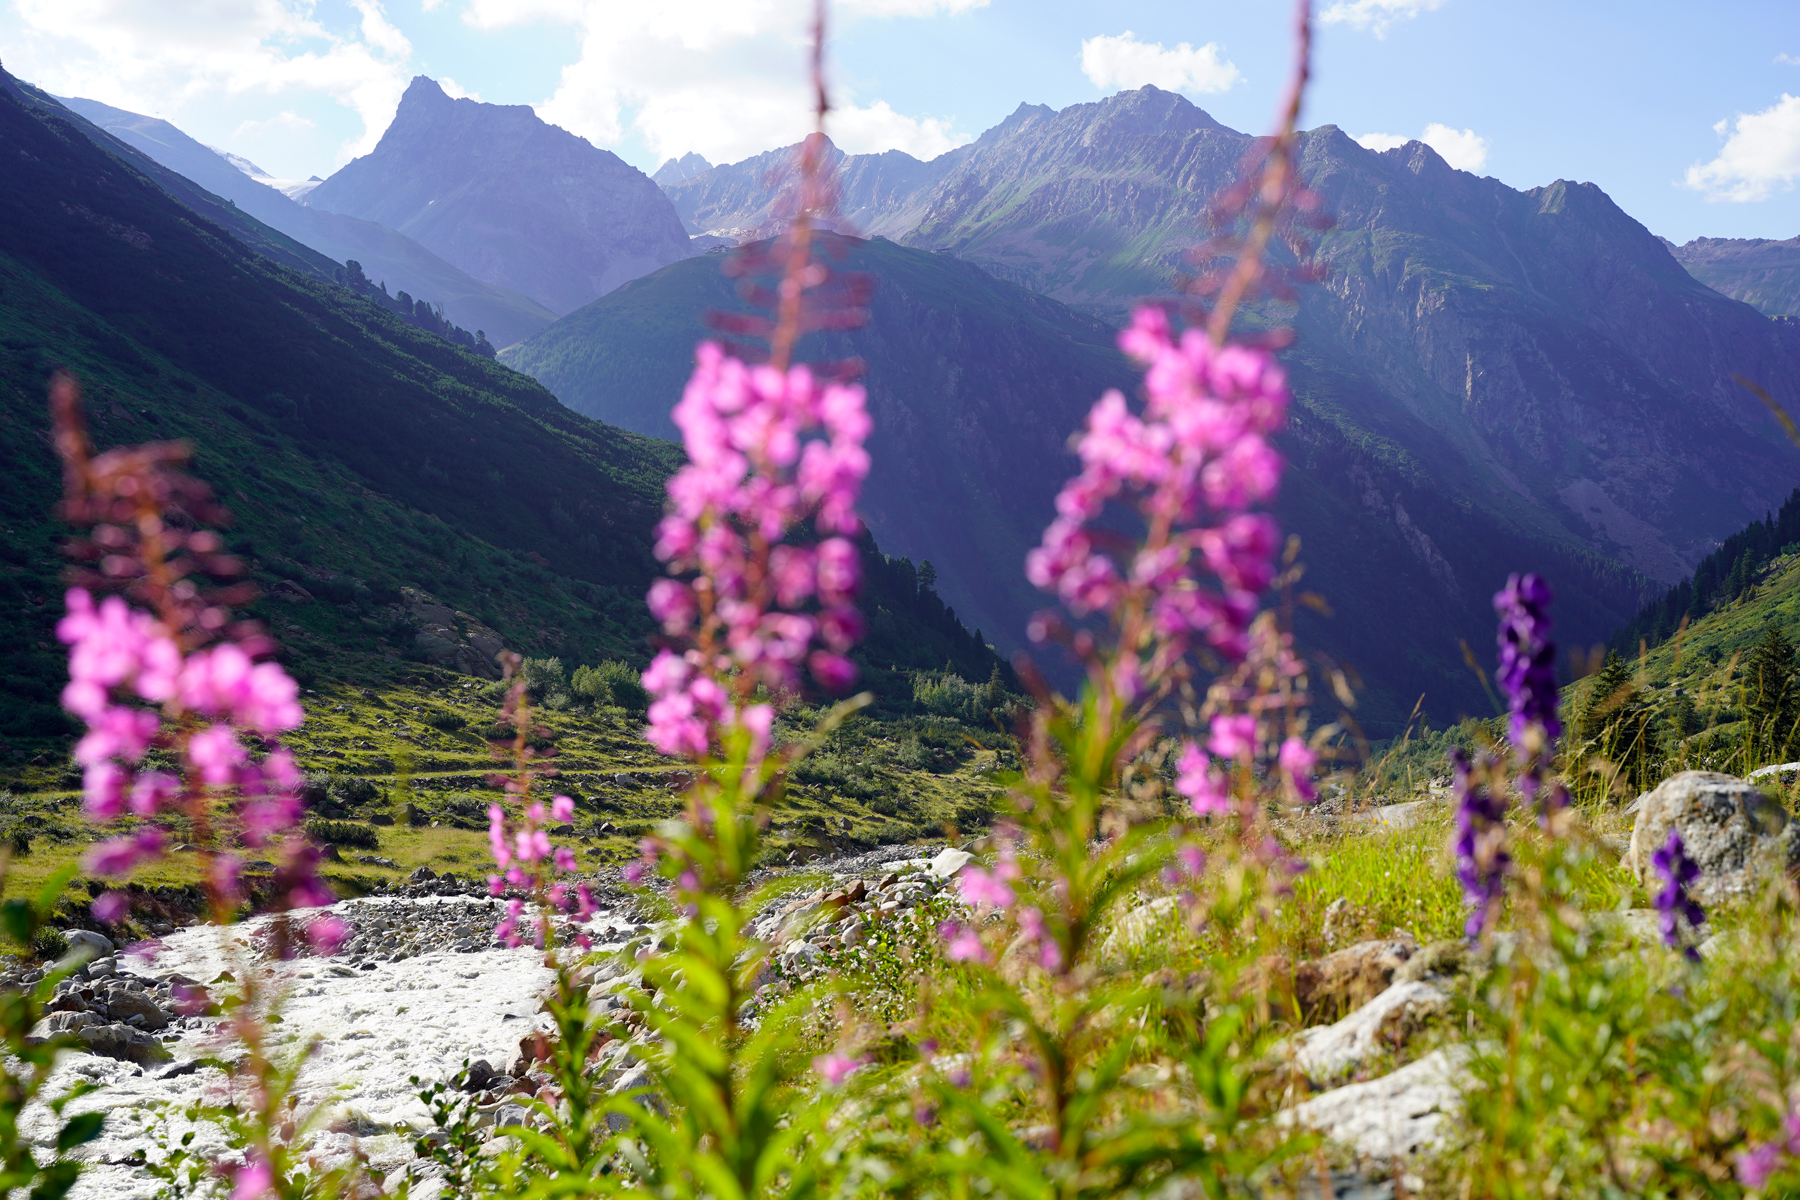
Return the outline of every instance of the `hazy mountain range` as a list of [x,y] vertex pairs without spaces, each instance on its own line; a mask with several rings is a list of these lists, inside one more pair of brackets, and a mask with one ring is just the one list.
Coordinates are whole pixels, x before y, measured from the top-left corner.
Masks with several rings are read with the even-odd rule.
[[523,295],[475,277],[455,267],[409,237],[371,221],[304,206],[165,121],[120,110],[91,100],[63,97],[65,106],[195,183],[340,264],[348,260],[358,260],[371,279],[440,304],[457,324],[484,331],[495,345],[512,344],[549,324],[558,315]]
[[[1321,248],[1331,274],[1286,315],[1301,337],[1286,355],[1297,394],[1281,520],[1302,537],[1308,581],[1338,612],[1304,626],[1308,642],[1355,664],[1369,684],[1364,721],[1392,729],[1421,691],[1440,718],[1484,707],[1456,645],[1492,637],[1487,596],[1510,569],[1544,569],[1557,580],[1565,641],[1601,641],[1656,582],[1677,579],[1711,546],[1774,503],[1800,479],[1799,462],[1758,403],[1728,380],[1736,372],[1761,380],[1793,407],[1800,333],[1698,282],[1675,255],[1591,185],[1562,182],[1524,192],[1453,170],[1420,142],[1375,154],[1328,126],[1303,135],[1303,168],[1338,223]],[[1043,601],[1021,579],[1022,557],[1049,515],[1049,496],[1073,467],[1064,442],[1102,387],[1134,383],[1109,332],[1135,299],[1171,289],[1211,196],[1233,177],[1250,141],[1174,94],[1146,88],[1060,111],[1026,104],[975,142],[925,163],[901,153],[841,157],[842,229],[882,238],[850,243],[852,260],[878,280],[869,328],[820,341],[809,353],[863,357],[878,425],[868,503],[873,532],[891,549],[939,563],[941,594],[1004,651],[1019,648],[1025,614]],[[375,280],[430,270],[408,289],[504,346],[509,327],[456,309],[482,303],[528,338],[502,355],[579,411],[648,436],[663,437],[706,310],[740,303],[704,247],[768,233],[789,149],[720,167],[688,154],[647,175],[519,108],[452,99],[420,77],[376,149],[305,192],[303,205],[162,122],[75,100],[105,131],[69,113],[60,119],[246,249],[324,281],[354,256]],[[552,528],[576,542],[596,531],[585,509],[556,501]],[[1775,272],[1781,264],[1766,251],[1752,265]],[[457,477],[427,457],[416,469]]]

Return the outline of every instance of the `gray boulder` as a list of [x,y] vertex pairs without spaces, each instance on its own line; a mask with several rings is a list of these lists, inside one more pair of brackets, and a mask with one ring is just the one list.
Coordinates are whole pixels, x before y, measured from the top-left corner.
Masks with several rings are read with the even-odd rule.
[[1679,828],[1687,852],[1702,872],[1694,893],[1703,903],[1756,893],[1775,873],[1800,866],[1800,824],[1792,822],[1783,808],[1768,798],[1755,784],[1721,773],[1691,771],[1674,774],[1632,804],[1637,816],[1623,864],[1650,888],[1657,886],[1652,855],[1665,844],[1670,827]]
[[71,929],[64,931],[64,936],[70,949],[87,948],[92,952],[88,957],[95,958],[111,955],[115,949],[114,943],[104,935],[94,931],[83,929]]
[[147,1033],[122,1023],[90,1025],[80,1029],[78,1035],[89,1051],[95,1054],[142,1065],[170,1060],[172,1056],[159,1040]]
[[106,1007],[109,1015],[116,1021],[128,1021],[135,1017],[142,1017],[142,1028],[151,1031],[162,1030],[168,1023],[168,1015],[145,993],[116,989],[106,997]]

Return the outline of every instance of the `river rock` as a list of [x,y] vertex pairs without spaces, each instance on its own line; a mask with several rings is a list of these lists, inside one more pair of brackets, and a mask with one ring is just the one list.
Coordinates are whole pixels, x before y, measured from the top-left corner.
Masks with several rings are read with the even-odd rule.
[[104,935],[94,931],[83,929],[71,929],[64,931],[65,939],[71,950],[84,948],[92,952],[88,957],[95,958],[112,955],[115,949],[114,943]]
[[974,855],[962,850],[947,847],[939,852],[930,862],[928,870],[931,875],[940,879],[948,879],[958,873],[964,867],[974,860]]
[[142,1017],[142,1028],[153,1032],[163,1029],[168,1023],[168,1015],[148,996],[140,992],[116,989],[107,996],[106,1003],[108,1014],[116,1021],[128,1021],[135,1017]]
[[1306,1024],[1332,1019],[1361,1006],[1384,992],[1418,948],[1409,937],[1363,941],[1295,966],[1283,955],[1267,956],[1252,967],[1244,990],[1265,993],[1281,1008],[1290,999]]
[[1769,799],[1754,783],[1721,773],[1688,771],[1671,776],[1632,804],[1636,817],[1624,864],[1648,887],[1655,888],[1653,853],[1665,844],[1670,827],[1679,828],[1688,855],[1699,865],[1701,875],[1693,891],[1703,903],[1757,893],[1773,874],[1800,866],[1800,823],[1792,822],[1783,808]]
[[168,1061],[172,1056],[154,1036],[120,1022],[101,1025],[90,1025],[80,1029],[78,1035],[89,1051],[97,1055],[140,1064]]

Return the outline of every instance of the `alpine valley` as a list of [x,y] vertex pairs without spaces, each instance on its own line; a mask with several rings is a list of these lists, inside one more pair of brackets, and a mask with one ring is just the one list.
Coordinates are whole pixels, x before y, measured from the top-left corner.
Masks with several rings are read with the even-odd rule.
[[[669,416],[709,313],[742,306],[713,249],[769,232],[788,149],[717,167],[691,154],[649,177],[520,109],[452,98],[421,76],[375,151],[323,181],[281,190],[162,122],[7,81],[8,127],[70,158],[81,189],[31,169],[8,178],[10,422],[6,451],[40,486],[9,492],[12,562],[47,562],[50,464],[35,439],[45,370],[55,362],[80,369],[110,440],[189,433],[210,476],[238,502],[259,571],[305,578],[341,572],[393,600],[408,589],[436,597],[449,650],[439,660],[474,671],[476,633],[539,651],[644,661],[648,534],[678,452]],[[1304,172],[1337,223],[1320,245],[1326,280],[1255,319],[1293,324],[1294,417],[1282,445],[1292,464],[1277,512],[1306,571],[1292,598],[1302,642],[1361,679],[1354,718],[1371,735],[1398,733],[1417,700],[1439,722],[1488,708],[1462,650],[1490,638],[1489,595],[1511,570],[1536,569],[1556,580],[1561,639],[1597,644],[1728,535],[1779,502],[1800,474],[1774,420],[1731,376],[1751,377],[1794,406],[1800,332],[1712,289],[1594,186],[1560,181],[1526,193],[1452,169],[1421,142],[1375,154],[1329,126],[1304,134]],[[900,621],[864,655],[876,669],[953,666],[977,685],[1025,644],[1026,618],[1043,603],[1020,570],[1074,461],[1066,442],[1102,390],[1134,385],[1112,333],[1135,299],[1172,295],[1212,197],[1253,143],[1178,96],[1149,87],[1059,111],[1027,105],[974,142],[926,163],[899,153],[840,157],[843,265],[875,281],[867,326],[814,338],[805,355],[861,361],[877,426],[867,507],[873,539],[904,563],[933,562],[945,653],[907,646],[918,580],[874,605]],[[13,576],[44,658],[11,734],[54,726],[49,580]],[[498,364],[450,347],[411,304],[503,345]],[[367,604],[345,609],[375,655],[389,638]],[[321,661],[357,643],[325,635]],[[416,291],[397,306],[379,281]],[[170,270],[164,252],[205,264]]]

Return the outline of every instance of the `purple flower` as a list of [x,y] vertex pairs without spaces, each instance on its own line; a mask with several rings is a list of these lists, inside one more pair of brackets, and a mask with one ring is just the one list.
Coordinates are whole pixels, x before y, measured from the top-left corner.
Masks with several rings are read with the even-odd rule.
[[1769,1142],[1757,1145],[1739,1154],[1736,1160],[1736,1172],[1739,1182],[1748,1188],[1761,1189],[1780,1166],[1785,1155],[1779,1143]]
[[1546,741],[1553,743],[1562,730],[1557,716],[1558,692],[1555,675],[1555,644],[1549,640],[1551,621],[1547,610],[1553,598],[1551,587],[1539,574],[1513,574],[1492,601],[1500,619],[1497,638],[1501,657],[1495,678],[1507,698],[1511,714],[1510,735],[1515,746],[1524,744],[1527,730],[1533,723],[1543,728]]
[[1652,853],[1652,865],[1663,886],[1654,899],[1654,905],[1659,913],[1663,939],[1670,948],[1682,947],[1689,960],[1699,961],[1699,954],[1692,945],[1685,945],[1684,923],[1690,931],[1705,923],[1705,911],[1691,895],[1690,887],[1700,876],[1700,866],[1687,854],[1679,829],[1671,825],[1664,845]]
[[1502,896],[1510,858],[1505,847],[1504,817],[1507,806],[1504,797],[1495,796],[1487,783],[1475,781],[1470,761],[1459,748],[1451,752],[1457,798],[1455,851],[1457,860],[1457,876],[1471,909],[1466,925],[1466,935],[1472,940],[1480,937],[1487,927],[1495,905]]

